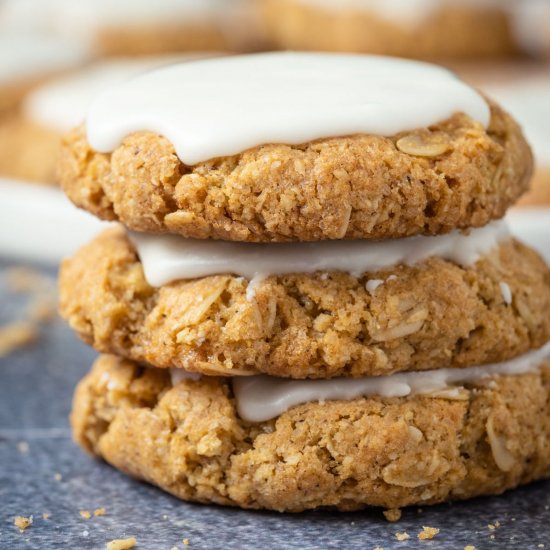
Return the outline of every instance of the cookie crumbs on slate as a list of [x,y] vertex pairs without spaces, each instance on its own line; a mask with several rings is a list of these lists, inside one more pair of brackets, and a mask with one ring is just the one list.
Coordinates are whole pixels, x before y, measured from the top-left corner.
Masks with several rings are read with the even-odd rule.
[[410,535],[408,533],[404,532],[403,533],[397,532],[395,535],[396,539],[399,541],[404,541],[410,539]]
[[430,540],[434,538],[440,531],[440,529],[431,527],[423,526],[423,530],[418,534],[418,539],[421,540]]
[[90,512],[86,510],[81,510],[79,513],[81,517],[87,520],[91,518],[91,512]]
[[107,550],[128,550],[134,547],[137,543],[136,537],[131,537],[124,539],[115,539],[106,544]]
[[16,516],[14,520],[14,525],[22,532],[33,524],[33,517],[32,515],[28,517],[18,516]]
[[42,519],[45,520],[49,520],[49,519],[51,515],[50,513],[46,513],[46,512],[42,514]]
[[94,516],[98,517],[99,516],[104,516],[106,513],[106,509],[102,507],[103,508],[97,508],[94,512]]

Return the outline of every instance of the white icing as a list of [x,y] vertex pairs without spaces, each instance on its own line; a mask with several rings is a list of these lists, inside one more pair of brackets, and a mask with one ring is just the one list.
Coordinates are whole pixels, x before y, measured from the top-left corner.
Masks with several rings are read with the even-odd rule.
[[420,372],[399,373],[385,376],[358,378],[340,378],[329,380],[296,380],[277,378],[264,375],[233,378],[233,387],[239,416],[245,420],[253,422],[262,422],[278,416],[293,406],[310,402],[329,400],[347,400],[374,395],[384,397],[401,397],[417,394],[428,394],[445,390],[453,386],[476,381],[492,376],[507,376],[524,374],[537,370],[543,361],[550,358],[550,342],[538,350],[532,351],[506,362],[458,369],[442,369]]
[[120,58],[96,63],[68,76],[54,80],[36,89],[27,96],[23,105],[23,111],[26,117],[44,126],[62,133],[66,132],[84,121],[86,113],[90,104],[97,95],[112,86],[123,82],[146,71],[166,65],[198,58],[201,54],[187,56],[154,56],[142,58]]
[[509,305],[512,303],[512,293],[509,285],[505,282],[500,282],[499,284],[502,296],[506,304]]
[[87,50],[64,40],[58,38],[37,34],[15,33],[0,31],[0,86],[13,85],[44,76],[54,72],[70,69],[84,62],[88,56]]
[[188,63],[154,71],[113,88],[96,99],[90,109],[87,119],[88,140],[93,148],[101,152],[109,152],[116,148],[125,136],[136,131],[148,130],[165,136],[172,142],[180,159],[189,165],[217,157],[237,154],[251,147],[268,143],[298,144],[321,138],[365,133],[388,136],[400,132],[428,126],[448,118],[457,112],[463,112],[486,126],[490,115],[487,103],[475,90],[458,79],[452,72],[437,66],[419,62],[374,56],[303,53],[273,53],[230,57]]
[[372,242],[364,240],[350,241],[327,241],[296,243],[269,243],[263,244],[187,239],[172,235],[156,235],[132,232],[129,236],[137,249],[147,281],[153,286],[161,286],[175,280],[196,278],[229,273],[257,281],[268,275],[294,273],[310,273],[322,271],[334,271],[347,272],[355,276],[404,264],[412,265],[432,256],[437,256],[467,267],[510,237],[506,222],[496,221],[484,227],[472,230],[468,236],[457,231],[446,235],[434,236],[421,236]]

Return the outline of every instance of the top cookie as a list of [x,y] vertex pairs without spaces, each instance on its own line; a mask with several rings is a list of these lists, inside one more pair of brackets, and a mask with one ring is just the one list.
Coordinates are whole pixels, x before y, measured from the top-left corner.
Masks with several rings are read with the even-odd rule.
[[105,219],[119,220],[136,231],[179,234],[187,237],[259,242],[386,238],[444,233],[456,228],[477,227],[502,216],[526,189],[532,170],[532,154],[517,124],[507,114],[442,68],[421,63],[381,57],[282,53],[208,60],[170,67],[139,77],[103,95],[91,106],[86,125],[66,137],[60,167],[61,184],[73,202]]

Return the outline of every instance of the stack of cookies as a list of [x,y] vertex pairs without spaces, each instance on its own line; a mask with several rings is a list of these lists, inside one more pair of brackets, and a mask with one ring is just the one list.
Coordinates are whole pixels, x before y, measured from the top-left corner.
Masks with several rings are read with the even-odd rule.
[[85,124],[66,137],[60,170],[63,188],[74,203],[106,220],[120,221],[124,226],[109,229],[63,264],[60,275],[61,313],[80,336],[103,354],[76,390],[72,420],[75,439],[86,449],[122,470],[186,500],[287,511],[329,506],[348,511],[370,505],[393,508],[494,494],[550,474],[550,270],[538,254],[512,237],[501,217],[529,186],[533,158],[517,123],[498,106],[442,68],[418,62],[367,56],[280,53],[196,61],[156,70],[114,88],[94,101]]

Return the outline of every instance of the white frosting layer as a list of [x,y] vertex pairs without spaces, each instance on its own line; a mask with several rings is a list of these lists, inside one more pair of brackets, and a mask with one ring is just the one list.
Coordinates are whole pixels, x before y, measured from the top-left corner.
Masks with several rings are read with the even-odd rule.
[[0,34],[0,86],[13,85],[56,72],[72,68],[84,62],[88,57],[88,50],[61,39],[38,34],[13,33],[2,30]]
[[183,64],[151,72],[116,87],[100,96],[91,106],[87,119],[88,140],[93,148],[101,152],[110,152],[118,146],[124,137],[133,132],[147,130],[162,134],[172,142],[180,159],[189,166],[216,157],[236,154],[255,146],[267,143],[298,144],[321,138],[364,133],[389,136],[399,132],[432,125],[462,111],[486,126],[490,115],[487,103],[476,91],[461,81],[451,72],[437,66],[419,62],[374,56],[322,54],[273,53],[222,58]]
[[472,230],[468,236],[457,231],[446,235],[436,236],[421,236],[381,241],[325,241],[301,243],[269,243],[263,244],[187,239],[171,235],[155,235],[131,232],[130,237],[137,249],[148,283],[153,286],[160,286],[175,280],[197,278],[212,275],[229,273],[251,279],[277,274],[329,271],[347,272],[355,276],[404,264],[412,265],[434,255],[464,266],[471,265],[501,242],[509,238],[509,232],[505,221],[495,221],[484,227]]
[[68,131],[84,121],[88,109],[92,101],[98,94],[115,85],[123,82],[146,71],[178,62],[188,61],[202,56],[198,54],[194,56],[156,56],[141,58],[120,58],[96,63],[76,73],[50,82],[38,88],[28,95],[23,105],[23,110],[26,117],[44,126],[63,133]]
[[506,362],[459,369],[443,369],[420,372],[399,373],[386,376],[358,378],[341,378],[329,380],[298,380],[284,379],[267,376],[238,377],[233,379],[233,387],[239,415],[242,419],[253,422],[262,422],[278,416],[293,406],[310,402],[329,400],[347,400],[374,395],[384,397],[402,397],[414,394],[428,394],[444,390],[457,385],[480,380],[492,376],[503,376],[517,375],[535,371],[545,359],[550,358],[550,342],[543,347]]

